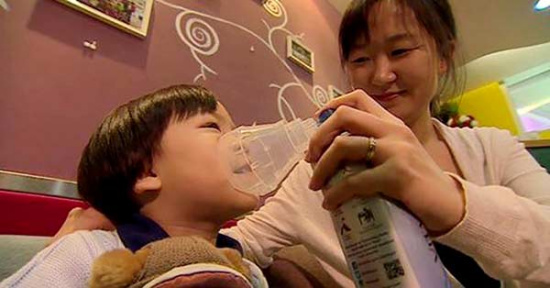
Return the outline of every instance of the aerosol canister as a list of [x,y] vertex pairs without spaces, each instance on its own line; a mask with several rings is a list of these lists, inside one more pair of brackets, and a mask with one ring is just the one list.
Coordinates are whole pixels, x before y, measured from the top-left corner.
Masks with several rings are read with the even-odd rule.
[[[399,204],[380,196],[366,198],[355,198],[345,203],[331,213],[333,223],[346,259],[347,263],[356,287],[386,288],[391,287],[419,287],[438,288],[451,287],[445,270],[436,252],[435,248],[421,222]],[[328,186],[335,185],[344,178],[368,168],[367,164],[345,166],[329,181]],[[326,110],[319,117],[320,124],[330,117],[334,110]]]

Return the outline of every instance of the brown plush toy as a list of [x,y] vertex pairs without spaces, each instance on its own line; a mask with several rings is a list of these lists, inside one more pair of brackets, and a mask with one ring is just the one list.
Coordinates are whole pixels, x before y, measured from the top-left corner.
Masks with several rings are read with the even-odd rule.
[[[226,248],[217,248],[206,240],[198,237],[173,237],[151,243],[134,253],[126,249],[118,249],[105,253],[96,259],[93,264],[90,282],[90,288],[141,287],[174,268],[195,264],[211,263],[231,268],[250,280],[250,271],[243,261],[241,255],[237,250]],[[211,269],[206,268],[183,275],[176,276],[171,280],[156,287],[250,287],[247,281],[235,273],[224,273]]]

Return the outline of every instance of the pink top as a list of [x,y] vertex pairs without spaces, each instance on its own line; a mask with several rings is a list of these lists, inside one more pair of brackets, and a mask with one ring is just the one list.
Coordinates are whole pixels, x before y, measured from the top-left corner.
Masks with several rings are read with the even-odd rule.
[[[434,239],[475,258],[489,276],[505,281],[505,287],[538,287],[550,285],[550,175],[531,156],[519,142],[506,131],[490,128],[460,129],[447,127],[434,119],[434,124],[448,144],[465,179],[460,179],[465,189],[467,202],[465,218],[451,232]],[[344,287],[353,287],[345,260],[334,231],[329,213],[321,207],[323,197],[321,193],[309,190],[308,186],[312,171],[309,164],[301,162],[289,176],[275,196],[271,197],[259,211],[241,221],[234,227],[223,232],[240,241],[250,257],[263,267],[269,265],[272,255],[283,247],[303,243],[317,258],[331,276]]]

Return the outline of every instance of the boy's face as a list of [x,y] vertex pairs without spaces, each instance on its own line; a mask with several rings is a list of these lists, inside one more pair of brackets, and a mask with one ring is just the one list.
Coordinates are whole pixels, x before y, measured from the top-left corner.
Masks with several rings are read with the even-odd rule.
[[164,207],[173,209],[187,219],[206,222],[217,221],[221,223],[248,212],[256,207],[258,198],[235,190],[230,183],[225,168],[225,158],[219,153],[218,144],[221,136],[233,129],[234,123],[226,110],[220,103],[214,113],[199,114],[178,122],[172,121],[167,128],[161,140],[160,153],[153,158],[153,167],[152,172],[161,179],[162,187],[156,201]]

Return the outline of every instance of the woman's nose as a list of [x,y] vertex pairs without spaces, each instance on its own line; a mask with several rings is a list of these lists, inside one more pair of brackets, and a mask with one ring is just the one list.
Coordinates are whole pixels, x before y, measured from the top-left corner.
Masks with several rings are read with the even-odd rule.
[[375,68],[373,74],[372,80],[372,84],[378,86],[384,86],[393,83],[397,78],[396,74],[393,70],[391,61],[385,57],[381,57],[375,60]]

